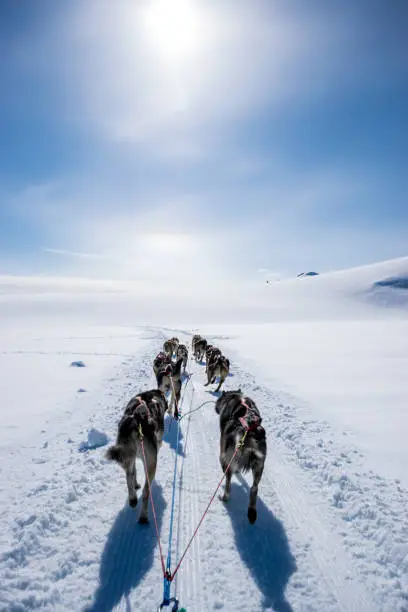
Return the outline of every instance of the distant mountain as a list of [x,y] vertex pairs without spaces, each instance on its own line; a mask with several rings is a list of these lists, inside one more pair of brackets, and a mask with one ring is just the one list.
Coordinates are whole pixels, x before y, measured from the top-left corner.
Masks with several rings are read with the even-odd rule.
[[312,276],[316,276],[320,274],[316,272],[311,271],[309,272],[303,272],[297,275],[298,279],[299,277]]

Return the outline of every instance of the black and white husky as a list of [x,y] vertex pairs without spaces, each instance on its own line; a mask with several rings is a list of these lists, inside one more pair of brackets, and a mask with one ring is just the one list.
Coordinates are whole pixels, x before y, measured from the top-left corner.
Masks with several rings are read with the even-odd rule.
[[[257,517],[256,504],[258,486],[262,476],[267,450],[265,429],[261,426],[262,419],[254,401],[243,395],[240,390],[223,392],[216,403],[215,410],[220,416],[220,460],[221,466],[226,476],[226,481],[223,501],[228,501],[230,494],[232,474],[251,470],[253,475],[253,482],[250,492],[248,511],[248,519],[251,524],[255,522]],[[246,431],[247,431],[243,444],[239,449],[228,471],[226,471],[236,448]]]
[[[151,484],[154,479],[156,472],[158,452],[162,443],[164,431],[164,415],[168,407],[164,394],[158,390],[151,390],[139,394],[130,400],[119,423],[116,444],[108,449],[106,455],[107,459],[118,462],[125,471],[128,490],[129,505],[134,508],[137,504],[137,490],[140,486],[137,481],[135,458],[143,459],[139,425],[143,436],[147,475]],[[140,513],[139,522],[148,523],[148,507],[149,489],[147,477],[142,495],[142,508]]]
[[182,383],[181,376],[181,369],[183,362],[183,358],[179,358],[176,362],[165,365],[159,369],[156,375],[158,389],[166,394],[170,391],[171,393],[171,400],[168,409],[169,414],[172,414],[172,409],[174,404],[174,417],[178,419],[178,408],[180,400]]

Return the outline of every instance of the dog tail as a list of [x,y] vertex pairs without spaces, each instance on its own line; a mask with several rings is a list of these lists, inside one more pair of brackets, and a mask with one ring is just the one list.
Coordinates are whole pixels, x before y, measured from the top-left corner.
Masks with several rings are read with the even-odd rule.
[[118,463],[122,463],[124,459],[124,456],[123,447],[119,445],[114,445],[110,447],[109,447],[105,455],[106,458],[111,461],[115,461]]

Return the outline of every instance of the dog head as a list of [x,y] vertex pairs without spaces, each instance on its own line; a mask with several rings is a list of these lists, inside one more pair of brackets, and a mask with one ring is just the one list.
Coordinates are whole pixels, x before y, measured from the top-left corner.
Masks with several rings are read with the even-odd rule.
[[182,344],[180,344],[177,349],[177,357],[183,356],[188,354],[188,352],[186,346]]
[[218,399],[215,406],[215,410],[217,414],[220,414],[226,404],[232,399],[237,398],[240,400],[242,396],[242,392],[240,388],[237,390],[227,391],[223,390],[220,397]]

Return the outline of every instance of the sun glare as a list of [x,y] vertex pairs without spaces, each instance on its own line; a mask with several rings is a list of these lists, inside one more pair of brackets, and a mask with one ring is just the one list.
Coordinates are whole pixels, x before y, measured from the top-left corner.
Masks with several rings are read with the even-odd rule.
[[153,253],[164,255],[176,255],[183,252],[189,242],[187,236],[181,233],[169,232],[150,233],[146,237],[147,243]]
[[146,9],[145,18],[145,25],[149,41],[162,60],[171,63],[184,62],[195,50],[199,42],[200,18],[195,0],[153,0]]

